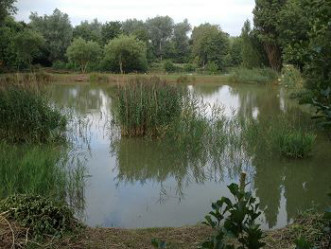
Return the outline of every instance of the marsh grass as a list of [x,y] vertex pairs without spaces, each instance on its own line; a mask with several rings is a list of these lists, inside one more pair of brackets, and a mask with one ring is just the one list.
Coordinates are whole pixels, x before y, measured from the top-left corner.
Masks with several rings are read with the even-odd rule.
[[278,76],[277,72],[271,69],[265,68],[258,68],[250,69],[242,68],[238,68],[233,70],[230,74],[229,79],[231,82],[240,83],[255,83],[262,84],[275,82],[278,78]]
[[64,129],[66,125],[66,119],[55,107],[51,106],[49,102],[38,85],[34,84],[12,84],[6,83],[0,85],[0,140],[15,143],[29,142],[36,143],[42,143],[56,140],[61,137],[61,133]]
[[276,116],[270,116],[261,120],[248,120],[245,122],[241,122],[241,127],[246,145],[246,149],[252,154],[261,153],[265,155],[280,155],[289,158],[297,159],[311,156],[312,151],[316,138],[314,131],[309,125],[309,121],[300,119],[297,115],[290,115],[280,114]]
[[122,136],[127,136],[131,137],[140,136],[150,136],[157,137],[161,135],[173,121],[179,117],[182,110],[182,99],[183,93],[181,89],[168,84],[155,77],[148,79],[137,78],[119,86],[118,90],[116,106],[116,118],[121,128],[121,132]]

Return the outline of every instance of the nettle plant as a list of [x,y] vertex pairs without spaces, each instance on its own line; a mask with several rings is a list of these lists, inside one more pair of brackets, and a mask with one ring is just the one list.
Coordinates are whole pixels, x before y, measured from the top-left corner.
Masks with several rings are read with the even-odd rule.
[[215,233],[206,241],[202,244],[201,248],[208,249],[257,249],[261,248],[266,244],[262,242],[264,235],[259,225],[255,223],[255,222],[262,212],[259,209],[259,204],[250,192],[245,192],[245,174],[242,174],[240,186],[234,183],[228,186],[231,193],[234,197],[234,201],[232,201],[228,198],[224,197],[212,204],[212,210],[205,218],[204,224],[211,226]]

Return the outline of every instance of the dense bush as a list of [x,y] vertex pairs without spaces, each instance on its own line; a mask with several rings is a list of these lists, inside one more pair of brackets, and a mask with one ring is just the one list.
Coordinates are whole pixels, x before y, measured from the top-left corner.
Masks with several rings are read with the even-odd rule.
[[172,72],[176,72],[177,70],[176,66],[171,62],[173,61],[168,60],[164,62],[163,67],[165,71],[170,73]]

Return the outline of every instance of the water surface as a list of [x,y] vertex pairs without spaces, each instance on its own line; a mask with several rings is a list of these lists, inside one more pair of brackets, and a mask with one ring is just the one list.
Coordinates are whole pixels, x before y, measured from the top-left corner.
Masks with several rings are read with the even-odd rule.
[[[170,150],[171,145],[157,143],[140,139],[121,138],[110,126],[112,122],[112,98],[114,90],[110,87],[85,84],[60,84],[53,87],[52,97],[57,106],[64,108],[72,108],[74,118],[85,120],[84,129],[72,132],[77,135],[74,145],[84,158],[89,176],[85,188],[85,209],[82,219],[91,226],[137,228],[135,227],[178,226],[197,224],[202,221],[205,214],[210,211],[211,202],[230,194],[226,186],[233,182],[238,182],[238,177],[241,171],[247,171],[249,182],[248,188],[256,194],[266,214],[261,219],[263,229],[282,227],[291,222],[298,212],[316,205],[321,208],[327,205],[328,200],[326,194],[329,189],[331,180],[331,143],[320,137],[314,149],[313,157],[303,160],[292,160],[277,158],[271,160],[259,152],[249,157],[245,151],[224,157],[215,165],[205,158],[186,158]],[[267,115],[285,112],[297,104],[286,98],[286,92],[276,87],[248,85],[211,85],[197,84],[189,88],[210,104],[219,104],[223,106],[225,115],[230,118],[239,115],[256,119],[262,118]]]

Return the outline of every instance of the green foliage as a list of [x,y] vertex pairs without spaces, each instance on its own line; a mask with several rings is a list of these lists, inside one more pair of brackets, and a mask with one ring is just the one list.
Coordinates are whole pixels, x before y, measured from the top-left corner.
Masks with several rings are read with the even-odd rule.
[[[223,197],[216,202],[212,203],[212,207],[213,211],[206,215],[204,224],[210,226],[214,231],[214,235],[202,244],[202,248],[210,249],[219,248],[229,249],[233,248],[244,249],[255,249],[262,248],[265,244],[262,240],[264,237],[263,232],[255,222],[260,215],[259,206],[255,197],[254,198],[250,192],[244,192],[244,185],[242,186],[232,183],[228,187],[235,200],[231,201],[228,197]],[[241,245],[237,247],[228,241],[228,236],[232,236],[237,239],[237,243]]]
[[264,65],[267,66],[267,64],[265,61],[265,56],[261,43],[256,36],[256,32],[252,31],[250,23],[248,19],[244,24],[240,37],[242,41],[241,43],[242,57],[242,66],[249,69],[260,67]]
[[292,130],[294,131],[283,132],[285,131],[279,132],[274,132],[275,137],[274,138],[275,147],[279,150],[281,155],[291,158],[303,158],[309,156],[312,150],[316,137],[317,136],[312,133],[308,132],[304,132],[300,130],[295,130],[297,131]]
[[74,39],[70,46],[68,47],[67,52],[66,54],[69,59],[70,62],[76,63],[80,65],[80,69],[82,73],[85,73],[87,69],[87,66],[92,63],[96,63],[100,59],[102,51],[101,48],[97,42],[91,41],[85,41],[85,40],[81,38],[76,38],[78,39]]
[[144,22],[140,20],[134,19],[127,19],[126,21],[122,22],[122,26],[123,34],[128,35],[133,35],[137,37],[137,39],[141,40],[142,41],[147,42],[149,38],[148,35],[148,31],[146,26]]
[[47,57],[50,62],[53,62],[57,60],[65,60],[65,53],[72,39],[73,29],[70,22],[68,14],[63,13],[59,10],[55,9],[52,15],[48,15],[40,16],[36,13],[32,13],[30,16],[31,23],[30,24],[35,30],[42,34],[45,40],[45,47],[44,56]]
[[186,18],[183,22],[175,24],[173,30],[174,28],[173,44],[174,42],[175,58],[176,62],[181,63],[186,62],[190,54],[189,39],[187,35],[187,33],[191,31],[191,27]]
[[193,64],[188,63],[184,65],[184,71],[187,72],[193,72],[197,69],[196,68]]
[[173,62],[169,60],[166,60],[163,64],[164,69],[165,71],[170,73],[175,72],[177,71],[177,67],[173,64]]
[[5,215],[10,219],[13,219],[22,226],[28,228],[31,235],[36,239],[40,239],[44,235],[50,235],[61,236],[63,233],[73,231],[77,227],[78,223],[74,217],[73,212],[63,203],[44,197],[37,195],[14,195],[0,201],[0,212],[9,212]]
[[0,52],[0,70],[18,70],[24,68],[30,67],[33,60],[34,59],[39,56],[42,47],[44,43],[44,39],[40,34],[23,24],[15,22],[12,18],[7,18],[0,27],[0,37],[1,35],[0,44],[1,49]]
[[245,83],[257,83],[261,84],[270,83],[276,81],[278,77],[278,74],[274,70],[267,68],[262,69],[258,68],[252,69],[238,68],[233,70],[230,74],[230,79],[232,82]]
[[282,66],[281,50],[281,46],[279,40],[279,33],[277,28],[279,13],[285,4],[287,0],[272,0],[274,1],[266,0],[255,0],[255,7],[253,11],[254,17],[254,24],[257,35],[259,39],[262,43],[265,50],[266,51],[270,66],[276,71],[280,71]]
[[101,44],[102,38],[101,30],[102,28],[102,24],[96,19],[94,19],[93,22],[84,21],[82,22],[73,29],[73,38],[79,38],[79,37],[85,40],[86,41],[93,41],[98,43]]
[[192,40],[193,44],[192,50],[193,54],[198,60],[199,65],[205,66],[210,62],[214,62],[218,67],[218,69],[223,70],[225,66],[225,62],[226,56],[229,52],[229,40],[228,35],[221,30],[219,26],[206,23],[194,28],[192,34]]
[[218,65],[214,62],[209,62],[207,65],[207,69],[210,74],[216,74],[218,71]]
[[230,45],[229,60],[227,64],[227,66],[229,66],[234,67],[239,66],[242,64],[243,60],[242,46],[243,46],[241,37],[234,37],[230,38]]
[[15,0],[1,0],[0,9],[0,27],[1,25],[1,24],[7,16],[11,15],[16,13],[17,9],[14,5],[14,3],[17,1]]
[[102,25],[101,32],[102,40],[103,44],[107,44],[111,40],[118,37],[122,34],[122,25],[120,22],[116,21],[112,21],[110,22],[106,22],[106,23]]
[[152,46],[151,48],[154,55],[156,57],[161,60],[165,54],[165,48],[170,39],[173,32],[173,28],[174,24],[173,19],[168,16],[159,16],[149,19],[146,20],[146,25],[147,27],[150,40],[151,40]]
[[141,71],[143,72],[147,70],[146,47],[145,43],[141,41],[137,40],[135,36],[129,36],[121,35],[121,36],[110,41],[105,47],[105,61],[106,63],[112,71],[124,73],[124,72]]
[[282,85],[283,85],[288,88],[294,88],[299,89],[303,87],[303,79],[300,72],[297,68],[292,65],[285,65],[282,70],[282,74],[281,81]]
[[310,156],[315,142],[316,136],[312,129],[309,119],[304,119],[297,117],[297,115],[290,116],[282,115],[275,116],[269,116],[257,121],[255,120],[246,121],[241,127],[245,143],[249,143],[248,148],[253,148],[253,153],[262,152],[266,155],[277,155],[295,159],[308,157]]
[[181,114],[181,91],[177,88],[162,82],[159,78],[143,79],[138,78],[118,88],[118,102],[116,105],[116,116],[121,127],[121,132],[123,136],[158,136],[175,119]]
[[61,154],[58,149],[47,146],[37,146],[33,147],[29,146],[22,146],[10,145],[1,141],[0,146],[1,157],[0,160],[0,199],[17,193],[24,194],[37,194],[45,196],[53,195],[57,197],[62,198],[66,195],[65,191],[66,181],[65,170],[58,164]]
[[38,90],[28,87],[16,85],[2,86],[0,89],[0,140],[16,143],[21,142],[37,142],[35,143],[53,141],[59,137],[66,124],[66,118],[57,110],[50,106],[47,100]]
[[326,128],[331,128],[331,88],[329,87],[325,90],[321,90],[319,99],[312,99],[312,104],[315,106],[317,115],[313,116],[314,119],[318,119],[320,121],[319,125]]

